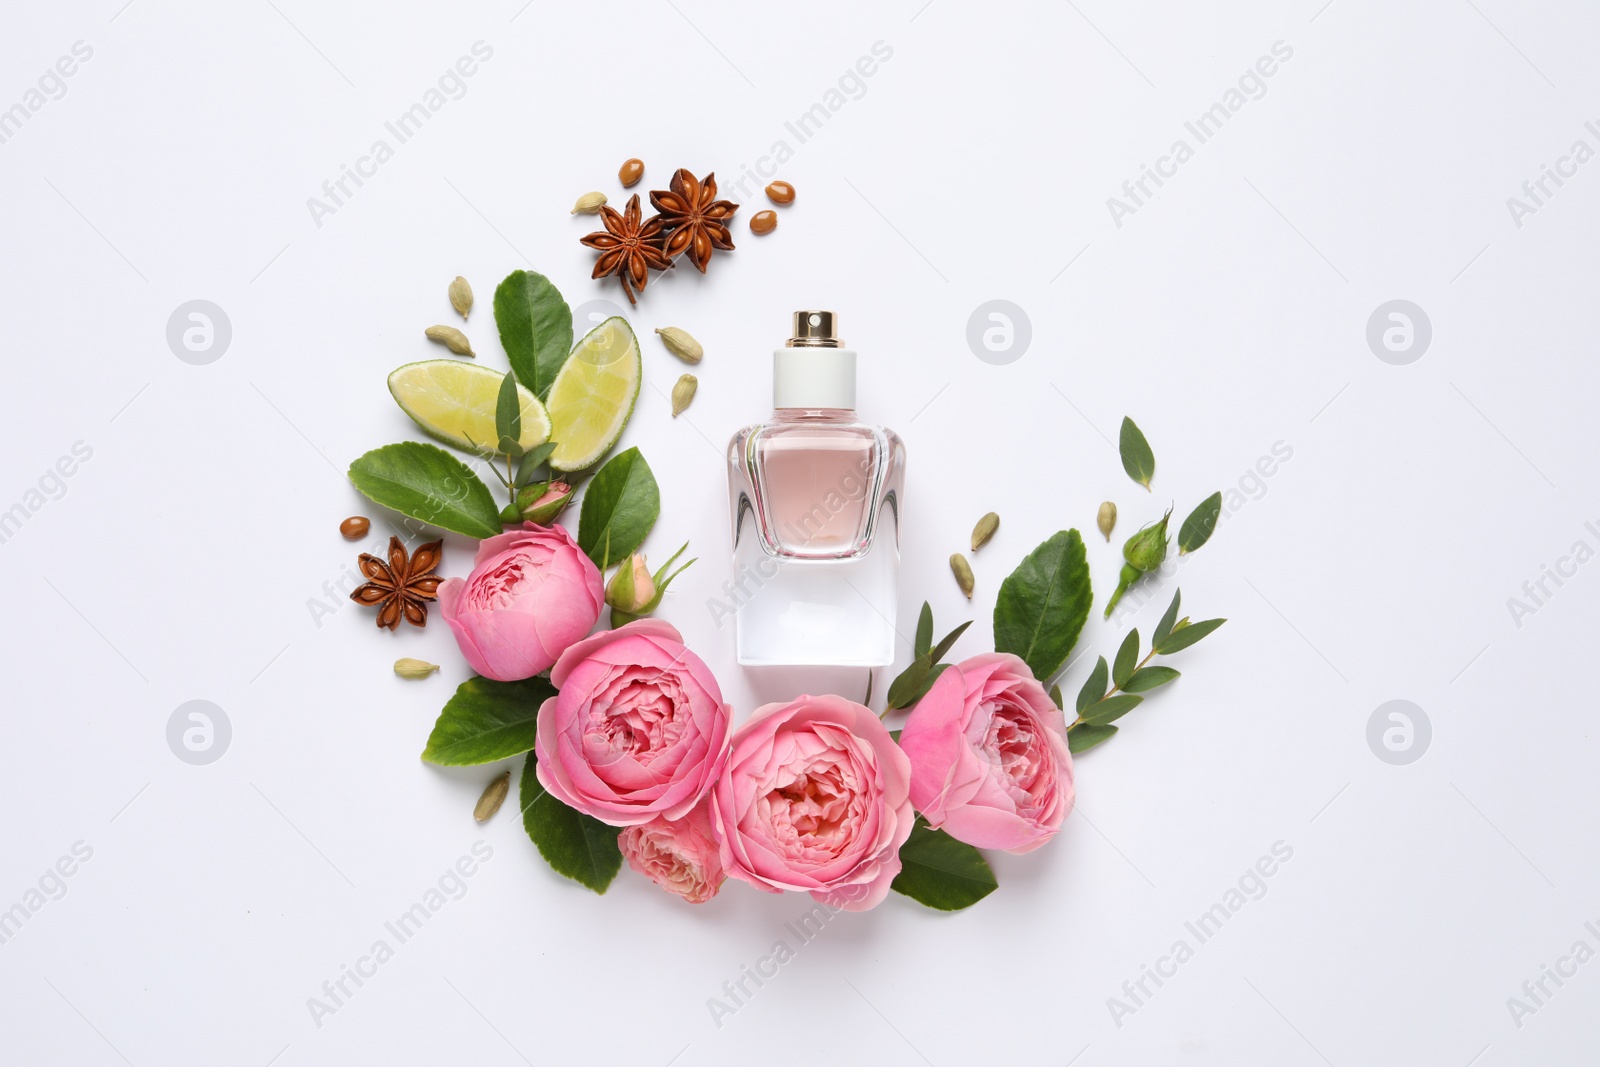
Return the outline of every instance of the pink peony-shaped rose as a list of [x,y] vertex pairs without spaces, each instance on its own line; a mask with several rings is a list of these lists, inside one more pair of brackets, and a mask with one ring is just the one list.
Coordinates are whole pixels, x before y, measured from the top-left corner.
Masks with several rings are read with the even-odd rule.
[[599,616],[604,599],[600,572],[563,527],[531,524],[482,541],[468,579],[449,578],[437,589],[441,614],[455,636],[461,651],[477,674],[499,681],[527,679],[549,668],[566,649],[590,631]]
[[909,795],[911,764],[873,711],[841,696],[802,696],[790,702],[763,706],[735,734],[727,767],[711,793],[712,812],[719,836],[722,863],[728,874],[770,892],[807,891],[824,904],[850,911],[868,910],[883,900],[901,867],[898,852],[912,830],[914,814]]
[[678,630],[656,619],[642,619],[578,642],[561,654],[550,675],[560,692],[543,703],[537,715],[536,749],[538,782],[571,807],[613,826],[644,824],[659,816],[671,821],[687,814],[718,778],[727,756],[731,714],[707,665],[683,645]]
[[911,798],[928,823],[973,846],[1024,854],[1051,839],[1073,807],[1074,793],[1072,765],[1062,713],[1022,660],[1011,654],[983,653],[946,669],[912,711],[899,740],[912,765]]
[[619,846],[629,865],[664,889],[680,896],[689,903],[704,903],[717,894],[725,878],[707,802],[703,801],[676,822],[657,817],[649,822],[624,828],[619,837]]

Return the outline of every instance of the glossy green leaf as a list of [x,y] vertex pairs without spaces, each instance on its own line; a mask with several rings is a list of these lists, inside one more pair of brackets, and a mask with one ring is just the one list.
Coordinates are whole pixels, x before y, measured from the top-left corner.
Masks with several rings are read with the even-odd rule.
[[1131,418],[1125,417],[1121,425],[1119,443],[1120,456],[1125,470],[1131,479],[1149,489],[1155,469],[1155,460],[1151,449],[1143,433]]
[[945,911],[956,911],[969,907],[993,892],[998,886],[991,867],[978,850],[926,825],[919,817],[909,838],[900,850],[901,870],[890,885],[893,889],[929,907]]
[[1143,693],[1174,681],[1180,676],[1180,672],[1172,668],[1159,665],[1152,665],[1137,670],[1121,688],[1127,693]]
[[1178,535],[1179,552],[1182,554],[1196,550],[1209,540],[1220,518],[1222,502],[1221,492],[1215,492],[1194,509],[1181,525]]
[[519,269],[506,277],[494,293],[494,315],[502,344],[517,378],[543,401],[573,346],[572,312],[556,287],[540,274]]
[[1091,581],[1084,544],[1077,529],[1058,532],[1033,551],[1000,585],[993,616],[995,650],[1019,655],[1041,681],[1049,680],[1064,664],[1080,634],[1092,601]]
[[1072,727],[1068,732],[1069,751],[1075,755],[1094,747],[1108,739],[1116,733],[1119,728],[1111,725],[1095,725],[1084,723]]
[[559,873],[603,894],[621,868],[622,857],[618,844],[619,828],[610,826],[568,807],[546,791],[536,778],[536,754],[530,751],[524,764],[520,788],[520,800],[524,828],[546,861]]
[[577,541],[598,566],[618,562],[641,546],[660,512],[659,489],[650,467],[636,446],[617,454],[605,463],[590,481],[582,503]]
[[1088,708],[1081,716],[1087,724],[1102,725],[1113,722],[1129,712],[1143,701],[1143,696],[1123,693],[1107,697]]
[[1106,695],[1109,682],[1109,668],[1105,657],[1101,656],[1080,690],[1075,703],[1075,711],[1081,715],[1085,709]]
[[1137,627],[1127,634],[1116,655],[1111,674],[1113,684],[1120,689],[1133,673],[1137,665],[1140,649],[1140,639]]
[[499,510],[487,486],[464,463],[439,447],[418,442],[402,442],[375,449],[355,459],[349,469],[349,479],[364,495],[379,504],[436,527],[480,539],[494,536],[502,532]]
[[521,681],[501,682],[475,676],[461,684],[442,710],[422,754],[422,760],[439,765],[462,766],[483,764],[521,754],[533,749],[536,733],[536,717],[540,705],[557,691],[546,678],[536,677]]
[[1189,624],[1173,630],[1156,649],[1159,654],[1168,655],[1189,647],[1208,635],[1228,620],[1224,619],[1213,619]]
[[931,649],[933,620],[930,602],[925,601],[920,612],[914,639],[913,652],[915,657],[925,656]]

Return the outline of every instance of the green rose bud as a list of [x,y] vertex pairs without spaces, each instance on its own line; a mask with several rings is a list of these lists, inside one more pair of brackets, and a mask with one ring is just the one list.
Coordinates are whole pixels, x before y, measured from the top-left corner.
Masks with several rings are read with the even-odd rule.
[[656,598],[655,582],[648,568],[643,554],[633,553],[620,565],[606,588],[604,601],[612,608],[614,624],[619,615],[626,616],[625,621],[631,621],[653,609]]
[[1125,542],[1123,553],[1126,562],[1121,571],[1118,585],[1105,609],[1105,617],[1109,618],[1112,612],[1126,591],[1145,574],[1158,568],[1166,559],[1169,543],[1167,533],[1168,524],[1172,512],[1170,507],[1158,523],[1139,530]]
[[574,493],[573,487],[562,481],[555,481],[534,483],[520,490],[515,503],[507,506],[502,513],[503,523],[512,524],[527,521],[549,526],[565,509]]

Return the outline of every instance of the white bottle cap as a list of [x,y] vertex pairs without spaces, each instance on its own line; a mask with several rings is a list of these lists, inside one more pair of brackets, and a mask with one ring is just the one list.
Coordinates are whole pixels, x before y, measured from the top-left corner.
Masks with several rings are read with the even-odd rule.
[[785,348],[774,351],[773,372],[774,408],[837,409],[853,410],[855,406],[856,352],[842,347],[835,331],[836,318],[831,311],[800,311],[794,313],[794,331]]

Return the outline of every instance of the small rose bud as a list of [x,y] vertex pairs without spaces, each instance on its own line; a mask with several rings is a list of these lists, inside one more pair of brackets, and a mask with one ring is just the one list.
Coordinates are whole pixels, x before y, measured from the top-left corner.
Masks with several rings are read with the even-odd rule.
[[573,487],[562,481],[557,481],[535,483],[520,490],[515,504],[509,505],[502,513],[502,520],[508,523],[532,522],[543,525],[551,524],[564,510],[570,501],[574,491]]
[[1119,582],[1105,609],[1105,617],[1109,617],[1127,589],[1145,574],[1159,567],[1166,558],[1168,547],[1167,528],[1171,513],[1170,507],[1158,523],[1144,528],[1132,535],[1125,543],[1123,552],[1126,562],[1119,575]]
[[643,554],[634,553],[620,565],[606,589],[605,602],[616,612],[626,613],[631,618],[646,612],[647,608],[655,598],[655,584]]

